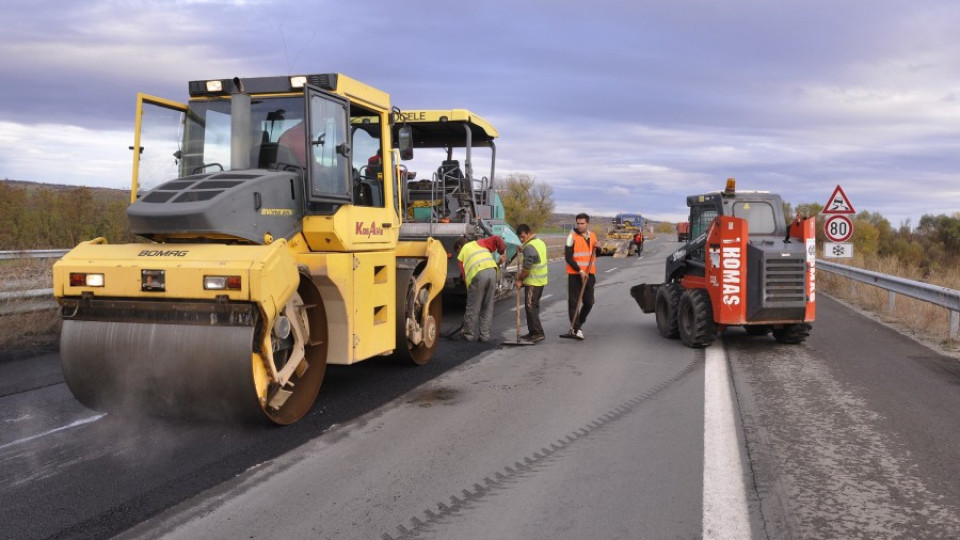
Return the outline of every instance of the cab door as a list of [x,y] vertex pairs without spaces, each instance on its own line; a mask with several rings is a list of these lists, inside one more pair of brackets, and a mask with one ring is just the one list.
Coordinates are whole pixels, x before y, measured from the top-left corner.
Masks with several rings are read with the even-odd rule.
[[130,148],[133,152],[131,203],[136,201],[140,195],[165,181],[179,177],[179,164],[181,160],[181,144],[187,111],[187,105],[154,96],[138,93],[137,98],[134,143]]

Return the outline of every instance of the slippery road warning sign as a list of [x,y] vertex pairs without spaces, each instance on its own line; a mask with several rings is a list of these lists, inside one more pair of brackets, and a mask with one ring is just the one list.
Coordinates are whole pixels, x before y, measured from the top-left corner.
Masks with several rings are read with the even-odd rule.
[[833,215],[826,219],[824,226],[824,232],[827,238],[833,242],[844,242],[852,236],[853,230],[853,226],[851,220],[844,215]]
[[837,185],[821,213],[826,214],[855,214],[856,212],[852,206],[849,199],[844,192],[840,185]]

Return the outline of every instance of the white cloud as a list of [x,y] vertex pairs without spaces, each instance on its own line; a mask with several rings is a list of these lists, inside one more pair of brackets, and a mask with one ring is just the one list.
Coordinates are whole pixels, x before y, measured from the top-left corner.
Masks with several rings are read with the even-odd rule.
[[6,122],[0,122],[0,176],[7,179],[36,181],[50,183],[107,187],[129,189],[131,181],[132,153],[128,148],[133,140],[130,132],[95,131],[69,125],[45,124],[27,126]]

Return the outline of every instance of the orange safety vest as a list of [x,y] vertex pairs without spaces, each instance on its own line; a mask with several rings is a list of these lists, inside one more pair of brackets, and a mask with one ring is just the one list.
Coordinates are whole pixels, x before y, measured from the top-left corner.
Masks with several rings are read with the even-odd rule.
[[[589,242],[580,234],[576,232],[569,233],[574,237],[573,248],[573,257],[580,269],[587,269],[588,274],[595,274],[596,269],[595,264],[591,264],[591,258],[595,251],[597,241],[596,236],[592,231],[588,231],[590,237]],[[569,264],[566,264],[566,269],[568,274],[578,274],[578,272],[573,270]]]

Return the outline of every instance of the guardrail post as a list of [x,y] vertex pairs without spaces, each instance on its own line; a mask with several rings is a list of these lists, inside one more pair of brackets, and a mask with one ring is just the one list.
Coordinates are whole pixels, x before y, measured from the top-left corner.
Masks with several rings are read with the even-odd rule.
[[957,339],[958,335],[958,331],[960,331],[960,312],[949,310],[949,314],[950,336],[953,339]]
[[895,307],[896,293],[893,291],[888,291],[888,295],[887,310],[891,313],[895,311]]

